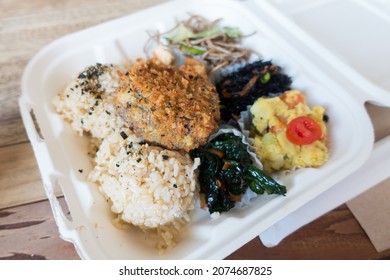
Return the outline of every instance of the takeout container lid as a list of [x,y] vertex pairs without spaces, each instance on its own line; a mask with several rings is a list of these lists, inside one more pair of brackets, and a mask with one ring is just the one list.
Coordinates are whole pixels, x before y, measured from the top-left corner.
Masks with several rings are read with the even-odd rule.
[[363,92],[367,101],[379,105],[390,107],[390,80],[388,76],[390,69],[390,38],[389,34],[390,26],[390,2],[380,0],[347,0],[343,1],[329,0],[266,0],[286,16],[289,20],[290,29],[297,27],[302,30],[296,32],[305,32],[310,36],[305,43],[311,45],[319,58],[318,62],[328,64],[339,70],[339,77],[340,81],[352,83]]
[[[390,103],[387,98],[363,89],[354,80],[354,75],[346,65],[309,36],[274,7],[265,1],[236,1],[200,0],[195,2],[173,1],[60,38],[41,50],[28,64],[22,77],[22,94],[19,101],[22,117],[37,160],[46,192],[52,207],[54,216],[62,238],[74,243],[79,255],[85,259],[219,259],[225,257],[268,228],[325,191],[362,166],[371,153],[374,140],[373,129],[368,115],[364,108],[364,103],[370,100],[387,107]],[[238,26],[245,32],[258,31],[255,35],[245,40],[249,46],[256,48],[267,58],[282,66],[294,78],[294,86],[306,90],[311,101],[329,108],[331,132],[331,157],[329,162],[319,169],[308,169],[299,171],[279,179],[289,187],[287,197],[259,196],[250,205],[230,212],[217,219],[211,219],[206,211],[196,211],[183,239],[175,248],[164,255],[158,255],[137,231],[124,231],[114,227],[111,222],[113,217],[105,200],[96,187],[87,183],[86,178],[91,165],[86,154],[88,143],[87,139],[77,138],[52,107],[52,98],[67,85],[72,77],[86,66],[97,63],[119,63],[128,57],[135,58],[143,54],[144,44],[148,37],[145,30],[152,29],[166,30],[173,25],[177,17],[185,17],[189,12],[198,13],[210,18],[223,18],[229,25]],[[70,219],[54,195],[56,189],[62,189],[71,215]]]

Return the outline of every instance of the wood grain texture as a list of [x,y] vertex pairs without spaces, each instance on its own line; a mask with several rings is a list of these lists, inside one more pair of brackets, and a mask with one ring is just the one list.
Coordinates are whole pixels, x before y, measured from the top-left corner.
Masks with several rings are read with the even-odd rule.
[[22,143],[9,146],[0,147],[0,198],[1,196],[0,205],[0,209],[35,201],[46,199],[46,197],[40,175],[31,145],[28,143]]
[[[261,244],[259,239],[255,238],[230,255],[225,259],[232,260],[284,260],[288,259],[295,260],[325,260],[329,259],[344,260],[389,259],[390,255],[390,250],[378,254],[364,232],[347,207],[343,205],[325,215],[319,219],[307,225],[282,241],[280,245],[272,248],[268,248]],[[0,210],[0,259],[51,259],[55,260],[80,259],[72,243],[61,240],[47,200],[26,205]]]
[[48,201],[30,203],[26,206],[21,206],[0,210],[0,259],[59,259],[63,260],[72,259],[79,259],[77,252],[72,244],[61,239],[51,211],[50,205]]
[[343,205],[326,214],[319,219],[305,226],[283,240],[278,246],[271,248],[265,248],[257,238],[248,243],[234,253],[227,257],[227,259],[273,259],[282,260],[286,259],[303,260],[354,260],[377,259],[387,259],[390,255],[390,250],[378,254],[370,242],[367,242],[367,236],[350,211],[345,205]]

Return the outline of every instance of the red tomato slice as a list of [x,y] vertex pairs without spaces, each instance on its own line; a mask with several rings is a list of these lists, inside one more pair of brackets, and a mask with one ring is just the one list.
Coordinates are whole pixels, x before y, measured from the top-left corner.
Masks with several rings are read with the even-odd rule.
[[305,145],[310,144],[321,138],[322,134],[322,130],[319,124],[313,119],[307,116],[302,116],[294,119],[287,125],[286,136],[289,141],[294,144],[299,145]]

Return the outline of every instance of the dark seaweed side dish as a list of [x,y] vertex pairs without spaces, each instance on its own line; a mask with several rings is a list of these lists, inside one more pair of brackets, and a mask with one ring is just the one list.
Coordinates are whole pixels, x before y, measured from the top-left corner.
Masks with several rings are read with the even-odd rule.
[[221,103],[221,116],[223,120],[227,122],[231,119],[238,119],[241,112],[246,110],[247,106],[251,105],[260,97],[268,97],[279,95],[290,88],[292,81],[290,77],[283,73],[281,68],[270,61],[259,60],[248,64],[227,75],[222,77],[216,84],[217,91],[219,95]]

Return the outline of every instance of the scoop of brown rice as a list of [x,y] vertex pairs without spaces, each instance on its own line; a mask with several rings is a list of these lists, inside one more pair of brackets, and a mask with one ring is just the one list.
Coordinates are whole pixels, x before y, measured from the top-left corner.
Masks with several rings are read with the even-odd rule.
[[196,176],[195,171],[200,162],[198,158],[193,162],[188,154],[182,154],[177,151],[166,150],[161,148],[133,142],[128,138],[124,140],[120,134],[113,134],[101,143],[95,159],[96,164],[88,179],[99,184],[101,192],[112,202],[111,210],[120,215],[121,219],[134,225],[153,228],[163,225],[178,219],[190,220],[189,213],[193,210],[196,197]]
[[118,86],[118,70],[123,70],[123,66],[97,64],[86,68],[75,77],[64,90],[54,98],[54,105],[55,109],[65,120],[69,122],[72,128],[77,134],[82,135],[88,133],[95,138],[105,138],[118,128],[122,126],[123,121],[117,116],[113,102],[116,87]]

